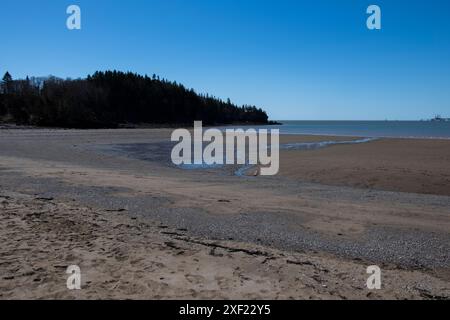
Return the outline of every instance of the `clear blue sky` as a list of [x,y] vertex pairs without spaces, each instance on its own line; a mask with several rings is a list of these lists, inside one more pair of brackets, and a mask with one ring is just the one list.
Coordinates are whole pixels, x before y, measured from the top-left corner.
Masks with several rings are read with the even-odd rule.
[[[201,92],[207,92],[222,98],[230,98],[238,104],[254,104],[267,110],[272,119],[370,119],[413,119],[428,118],[438,114],[450,117],[450,0],[421,1],[391,0],[339,0],[292,1],[278,0],[114,0],[1,0],[0,13],[1,40],[0,57],[0,74],[8,70],[16,78],[28,75],[42,76],[51,74],[63,77],[83,77],[97,70],[115,69],[150,74],[156,73],[163,77],[180,82]],[[369,31],[366,27],[366,7],[371,4],[378,4],[382,10],[382,31]],[[66,27],[66,7],[71,4],[80,5],[82,12],[82,31],[69,31]]]

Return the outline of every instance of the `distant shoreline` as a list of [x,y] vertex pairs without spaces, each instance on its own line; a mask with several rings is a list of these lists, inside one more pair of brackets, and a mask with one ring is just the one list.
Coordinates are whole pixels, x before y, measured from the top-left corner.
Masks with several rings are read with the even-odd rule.
[[[247,128],[260,128],[280,126],[280,136],[287,136],[323,137],[362,138],[395,139],[416,140],[450,140],[450,136],[434,136],[396,135],[367,135],[355,133],[350,133],[346,134],[337,132],[332,132],[328,133],[324,132],[312,132],[308,131],[302,132],[289,132],[289,123],[283,123],[274,121],[268,124],[250,123],[216,124],[218,125],[204,125],[203,128],[231,128],[242,127],[243,129]],[[91,128],[50,127],[42,126],[20,125],[12,123],[0,123],[0,130],[38,130],[65,131],[69,130],[84,131],[119,130],[160,129],[175,129],[180,128],[193,129],[193,123],[179,124],[172,124],[168,123],[164,124],[122,124],[117,127]],[[325,121],[305,120],[304,123],[308,122],[312,123]],[[345,123],[349,121],[341,121]],[[417,123],[421,121],[413,121]],[[332,121],[335,122],[342,122],[340,121]]]
[[[193,123],[172,123],[154,124],[150,123],[136,124],[121,124],[116,127],[85,128],[67,127],[56,127],[42,126],[24,125],[20,125],[13,123],[4,123],[0,122],[0,129],[19,129],[23,130],[27,129],[31,130],[34,129],[75,130],[102,130],[109,129],[107,130],[126,129],[157,129],[186,128],[193,128]],[[266,126],[283,125],[282,123],[274,121],[270,121],[266,124],[256,123],[237,123],[227,124],[205,125],[204,128],[211,127],[222,127],[245,126]]]

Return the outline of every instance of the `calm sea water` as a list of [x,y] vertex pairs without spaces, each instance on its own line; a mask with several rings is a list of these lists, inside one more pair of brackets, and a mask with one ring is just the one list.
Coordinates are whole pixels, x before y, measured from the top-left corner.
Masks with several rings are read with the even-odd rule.
[[413,121],[278,121],[284,124],[280,126],[270,126],[269,129],[280,129],[280,133],[285,134],[300,134],[323,135],[350,136],[367,137],[402,137],[406,138],[410,137],[417,138],[450,138],[450,122]]

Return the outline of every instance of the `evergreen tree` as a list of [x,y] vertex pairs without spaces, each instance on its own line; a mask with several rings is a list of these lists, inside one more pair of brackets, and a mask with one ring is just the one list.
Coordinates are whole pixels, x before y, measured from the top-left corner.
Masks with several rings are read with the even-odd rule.
[[2,79],[2,88],[4,93],[6,94],[10,93],[11,89],[11,85],[13,81],[13,79],[9,72],[7,71],[4,75]]

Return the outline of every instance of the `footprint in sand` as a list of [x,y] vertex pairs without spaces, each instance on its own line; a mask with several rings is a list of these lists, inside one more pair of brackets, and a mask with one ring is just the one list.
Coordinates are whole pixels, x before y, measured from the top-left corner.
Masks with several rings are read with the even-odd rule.
[[204,282],[204,278],[201,276],[188,274],[186,275],[185,276],[185,277],[189,282],[193,284],[197,284],[203,282]]

